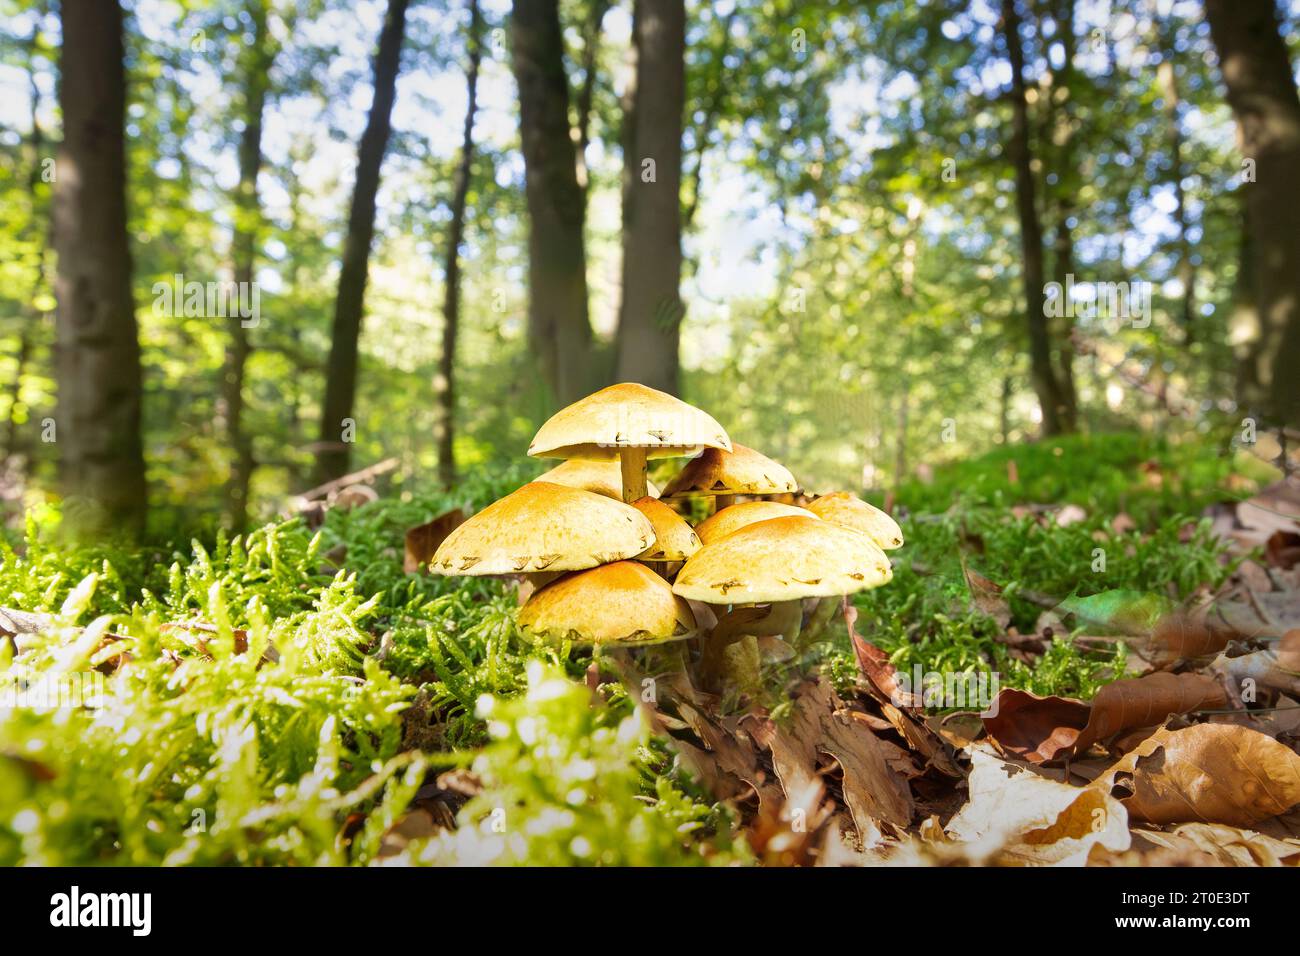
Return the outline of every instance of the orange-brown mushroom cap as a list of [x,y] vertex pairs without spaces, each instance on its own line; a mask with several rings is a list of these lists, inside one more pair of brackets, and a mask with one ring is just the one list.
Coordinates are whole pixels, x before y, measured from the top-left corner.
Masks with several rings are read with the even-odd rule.
[[802,508],[777,502],[765,501],[753,501],[732,505],[717,512],[697,525],[695,530],[702,542],[707,545],[749,525],[774,518],[794,516],[810,517],[809,512]]
[[[570,459],[541,475],[535,480],[549,482],[582,489],[622,501],[621,469],[617,460],[597,461],[579,459]],[[660,489],[647,479],[647,495],[653,498],[660,497]]]
[[674,595],[668,583],[643,564],[631,561],[620,561],[566,575],[535,592],[518,612],[518,623],[530,633],[547,641],[610,645],[650,644],[682,639],[691,636],[697,625],[687,602]]
[[647,496],[633,502],[632,506],[645,515],[651,522],[655,536],[655,544],[637,557],[642,560],[657,561],[683,561],[701,548],[701,541],[693,528],[674,510],[660,501]]
[[858,530],[867,534],[883,549],[894,549],[902,546],[904,542],[900,527],[890,515],[847,491],[839,491],[819,497],[806,505],[807,510],[829,522]]
[[662,497],[679,497],[689,495],[722,495],[743,494],[760,495],[790,493],[798,491],[798,484],[788,469],[751,448],[733,442],[732,451],[710,448],[686,464],[664,489]]
[[556,412],[538,431],[527,449],[530,457],[575,458],[606,461],[618,458],[620,451],[632,448],[646,448],[648,458],[656,459],[695,454],[707,446],[730,450],[732,445],[724,429],[709,414],[666,393],[635,383],[621,383],[602,389]]
[[866,534],[806,515],[775,518],[749,525],[701,548],[680,570],[672,589],[677,596],[712,604],[763,603],[848,594],[887,583],[893,575],[889,560],[882,550]]
[[599,494],[547,482],[530,482],[469,518],[448,536],[432,557],[432,571],[447,575],[484,575],[576,570],[639,555],[654,543],[654,531],[648,518],[635,508]]

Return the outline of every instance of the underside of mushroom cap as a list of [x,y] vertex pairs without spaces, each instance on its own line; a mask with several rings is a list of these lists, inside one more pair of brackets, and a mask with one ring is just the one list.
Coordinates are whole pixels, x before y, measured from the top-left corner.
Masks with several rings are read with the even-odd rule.
[[798,483],[787,468],[758,452],[745,446],[734,443],[731,451],[710,448],[686,464],[663,491],[663,497],[678,497],[690,495],[718,495],[745,494],[760,495],[790,493],[798,491]]
[[680,515],[667,505],[651,497],[645,497],[633,502],[632,506],[645,515],[651,522],[655,536],[655,543],[638,557],[641,561],[682,561],[693,555],[701,546],[701,541],[695,531]]
[[[554,483],[582,489],[622,501],[621,468],[616,460],[600,461],[571,459],[544,473],[535,480]],[[647,479],[647,495],[652,498],[660,498],[660,489]]]
[[839,491],[819,497],[806,505],[807,510],[829,522],[866,533],[882,548],[887,550],[901,547],[904,542],[900,527],[890,515],[847,491]]
[[695,529],[701,541],[706,545],[716,541],[749,525],[779,517],[800,516],[817,518],[803,508],[772,501],[753,501],[728,506],[701,522]]
[[655,543],[651,522],[635,508],[599,494],[547,482],[530,482],[472,516],[448,535],[433,557],[432,571],[447,575],[483,575],[578,570],[639,555]]
[[627,645],[650,644],[683,639],[692,635],[697,625],[687,602],[674,595],[668,583],[644,565],[634,561],[620,561],[566,575],[535,592],[518,613],[518,623],[530,633],[547,641],[607,645]]
[[885,584],[893,577],[888,557],[866,534],[809,516],[778,517],[752,524],[704,546],[681,569],[672,588],[678,596],[711,604],[761,603],[848,594]]
[[531,457],[572,458],[605,461],[616,459],[622,449],[645,448],[648,458],[666,458],[694,454],[707,446],[730,450],[732,445],[724,429],[708,414],[666,393],[635,383],[622,383],[602,389],[557,412],[538,430],[528,450]]

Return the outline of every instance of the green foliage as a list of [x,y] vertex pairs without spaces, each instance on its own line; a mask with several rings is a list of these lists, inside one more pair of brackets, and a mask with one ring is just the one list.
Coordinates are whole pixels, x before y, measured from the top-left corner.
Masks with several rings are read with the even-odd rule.
[[486,722],[492,740],[474,760],[473,769],[485,783],[485,790],[462,808],[459,828],[409,851],[411,862],[492,865],[598,865],[649,866],[735,863],[745,859],[741,846],[731,840],[723,817],[682,793],[668,777],[658,777],[648,794],[639,767],[649,738],[640,715],[623,708],[594,707],[589,691],[556,668],[534,661],[527,668],[527,691],[511,700],[485,695],[477,707]]

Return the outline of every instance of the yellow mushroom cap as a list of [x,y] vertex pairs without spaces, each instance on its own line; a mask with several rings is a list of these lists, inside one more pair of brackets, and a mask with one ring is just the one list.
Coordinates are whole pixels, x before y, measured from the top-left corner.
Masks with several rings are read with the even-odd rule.
[[756,451],[734,442],[731,451],[709,448],[687,464],[664,489],[663,497],[676,497],[691,495],[751,494],[758,495],[792,493],[798,491],[798,485],[792,474],[785,467]]
[[703,547],[681,569],[672,588],[678,596],[711,604],[761,603],[847,594],[888,583],[893,573],[888,559],[882,550],[864,533],[809,516],[778,517],[750,525]]
[[602,389],[558,411],[536,433],[528,450],[531,457],[574,458],[606,461],[616,459],[620,450],[630,448],[646,448],[648,458],[664,458],[695,454],[706,446],[731,450],[732,445],[724,429],[708,414],[666,393],[636,383],[622,383]]
[[706,545],[714,542],[749,525],[774,518],[794,516],[809,517],[809,512],[802,508],[777,502],[765,501],[753,501],[728,506],[701,522],[695,529],[701,541]]
[[822,496],[807,504],[807,510],[829,522],[861,531],[867,534],[883,549],[894,549],[902,546],[904,542],[900,527],[890,515],[848,492],[841,491]]
[[518,623],[534,635],[552,642],[569,641],[602,645],[659,643],[689,637],[697,626],[687,602],[674,595],[668,583],[644,565],[633,561],[620,561],[566,575],[535,592],[518,612]]
[[655,543],[645,552],[638,556],[641,560],[678,561],[687,559],[701,548],[701,541],[694,530],[678,513],[662,502],[648,496],[637,500],[631,504],[650,520],[655,534]]
[[[617,460],[599,461],[571,459],[544,473],[535,480],[549,482],[582,489],[622,501],[621,469]],[[647,494],[654,499],[661,495],[659,488],[647,479]]]
[[432,571],[447,575],[483,575],[576,570],[639,555],[655,542],[651,522],[635,508],[595,493],[547,482],[531,482],[472,516],[446,538],[433,557]]

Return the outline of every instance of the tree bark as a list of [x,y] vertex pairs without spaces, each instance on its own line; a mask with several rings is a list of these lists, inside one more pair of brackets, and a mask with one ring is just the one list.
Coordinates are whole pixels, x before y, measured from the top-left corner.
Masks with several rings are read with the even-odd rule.
[[344,440],[345,421],[353,418],[365,290],[368,276],[368,260],[373,237],[376,200],[382,163],[391,131],[391,112],[395,97],[408,0],[389,0],[385,18],[373,64],[373,98],[366,127],[359,143],[356,179],[352,196],[333,321],[332,340],[321,420],[320,445],[317,457],[317,476],[322,482],[347,473],[350,466],[351,441]]
[[1300,127],[1300,99],[1272,0],[1206,0],[1206,11],[1230,105],[1237,120],[1242,157],[1254,161],[1254,182],[1243,182],[1246,199],[1252,274],[1258,318],[1258,333],[1247,358],[1249,368],[1240,376],[1244,387],[1241,404],[1261,415],[1267,425],[1288,426],[1300,422],[1300,289]]
[[[28,316],[22,317],[11,398],[6,421],[6,431],[3,448],[3,461],[7,462],[17,454],[19,446],[16,413],[22,401],[22,384],[34,345],[37,328],[43,317],[43,312],[34,304],[46,280],[46,266],[52,242],[52,230],[47,220],[44,239],[40,247],[35,271],[27,300],[32,304]],[[28,177],[28,194],[30,201],[30,216],[22,231],[28,235],[39,227],[40,212],[38,194],[38,184],[41,178],[45,140],[39,117],[41,94],[36,76],[35,57],[38,51],[40,34],[39,23],[33,29],[29,43],[30,139],[30,163]]]
[[[1074,29],[1075,0],[1063,0],[1054,12],[1062,55],[1062,67],[1053,80],[1050,101],[1056,126],[1057,165],[1056,204],[1057,219],[1054,246],[1055,279],[1065,289],[1068,276],[1073,272],[1074,243],[1070,220],[1075,211],[1074,204],[1078,174],[1073,148],[1074,134],[1073,104],[1078,99],[1074,61],[1077,45]],[[1061,426],[1063,431],[1072,432],[1077,428],[1078,398],[1074,372],[1075,349],[1073,343],[1074,319],[1065,314],[1056,329],[1049,332],[1053,340],[1057,379],[1061,397]],[[1058,106],[1055,94],[1058,85],[1067,92],[1065,99]]]
[[681,237],[681,199],[682,135],[685,89],[685,12],[683,0],[635,0],[633,38],[636,46],[636,88],[630,142],[634,166],[630,189],[625,191],[623,250],[622,297],[617,337],[617,380],[634,381],[674,394],[679,391],[679,338],[683,309],[679,287],[682,264]]
[[142,374],[132,287],[132,265],[127,236],[124,127],[125,82],[122,10],[109,0],[64,0],[60,5],[62,36],[59,97],[65,132],[56,167],[55,202],[58,409],[55,425],[62,483],[70,501],[64,516],[75,532],[94,533],[105,529],[133,533],[142,529],[146,508],[146,488],[141,433]]
[[454,448],[456,402],[455,377],[456,349],[459,327],[460,285],[460,248],[463,240],[466,209],[474,158],[474,126],[477,107],[477,88],[481,55],[482,19],[478,0],[469,0],[470,18],[468,42],[468,62],[466,72],[467,108],[464,121],[460,160],[455,177],[444,271],[444,318],[438,378],[435,383],[436,403],[435,434],[440,481],[447,486],[453,485],[456,479]]
[[528,330],[530,347],[539,364],[547,406],[568,404],[587,394],[599,376],[593,365],[593,344],[588,312],[583,193],[577,179],[575,146],[570,129],[568,85],[563,63],[563,43],[557,0],[514,0],[512,11],[512,62],[520,98],[520,130],[525,169],[525,188],[529,217],[529,279]]
[[[235,195],[234,233],[232,239],[233,275],[238,287],[251,286],[255,278],[255,264],[260,226],[260,210],[257,182],[263,160],[261,145],[264,112],[274,54],[267,28],[267,9],[264,0],[248,0],[246,7],[252,23],[252,41],[245,49],[243,59],[243,100],[244,126],[238,147],[239,179]],[[243,428],[245,368],[252,348],[248,330],[238,310],[232,310],[227,322],[229,336],[224,357],[221,389],[226,440],[230,453],[230,466],[225,489],[225,514],[227,526],[240,533],[247,523],[248,494],[254,462],[251,436]]]
[[1195,268],[1193,262],[1189,235],[1190,227],[1187,199],[1183,183],[1186,174],[1184,166],[1184,145],[1181,127],[1181,99],[1176,77],[1174,61],[1177,56],[1175,26],[1167,20],[1159,27],[1159,39],[1162,56],[1157,75],[1161,87],[1167,126],[1166,132],[1169,157],[1169,169],[1174,189],[1176,205],[1174,217],[1178,229],[1177,252],[1178,260],[1177,273],[1182,289],[1180,308],[1180,324],[1185,345],[1194,344],[1196,334]]
[[1002,0],[1002,25],[1012,72],[1012,88],[1013,128],[1009,151],[1016,177],[1016,200],[1021,233],[1026,314],[1032,382],[1041,408],[1043,435],[1057,435],[1064,431],[1062,391],[1053,365],[1050,329],[1043,307],[1044,273],[1043,237],[1036,204],[1029,134],[1029,124],[1024,73],[1025,63],[1020,30],[1020,19],[1015,0]]

